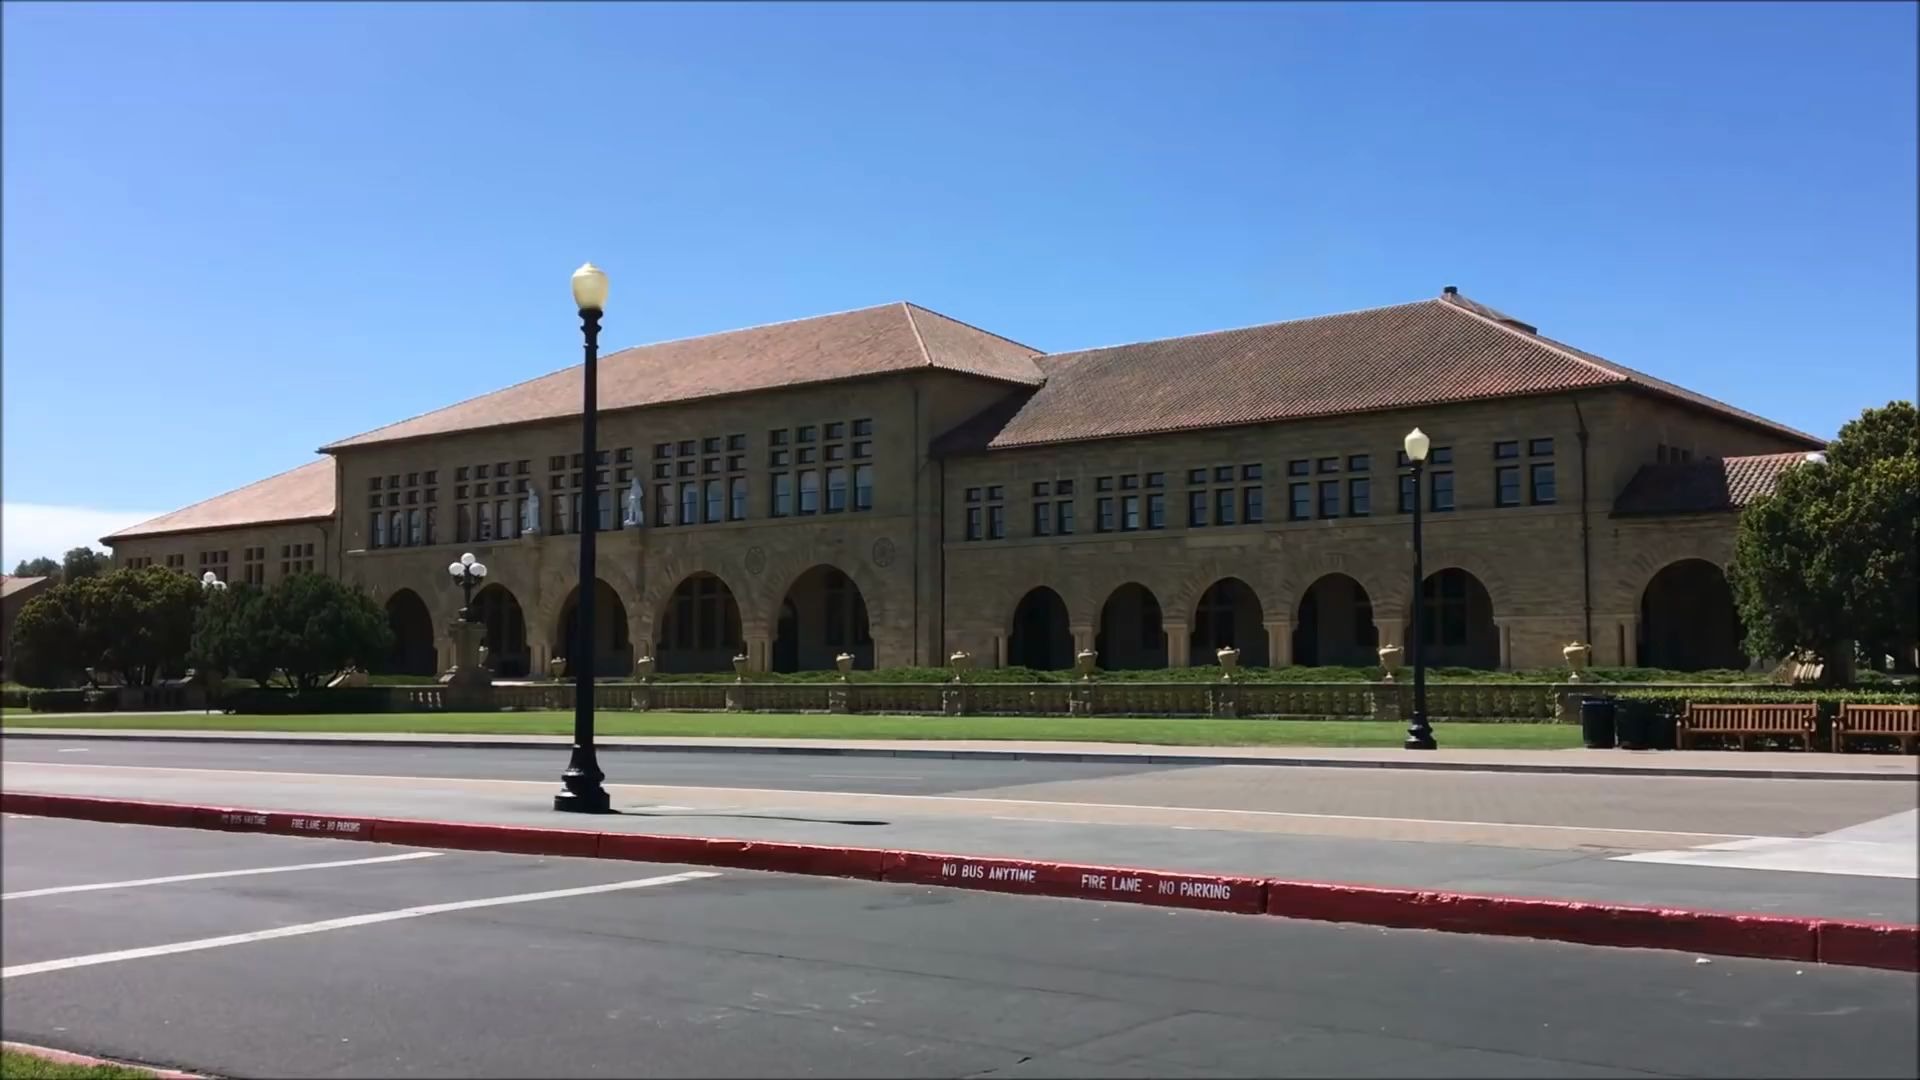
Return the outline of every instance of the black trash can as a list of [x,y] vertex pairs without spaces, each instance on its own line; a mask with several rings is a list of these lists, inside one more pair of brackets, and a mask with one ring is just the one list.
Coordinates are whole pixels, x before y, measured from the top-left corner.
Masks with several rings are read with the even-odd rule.
[[1643,750],[1651,748],[1653,731],[1651,706],[1649,702],[1629,700],[1617,703],[1614,719],[1615,732],[1620,749]]
[[1613,699],[1605,697],[1589,697],[1581,699],[1580,714],[1584,746],[1588,748],[1597,749],[1613,748],[1615,744],[1616,728],[1616,706]]
[[1677,715],[1668,706],[1655,706],[1646,703],[1649,745],[1655,750],[1674,750],[1677,746]]

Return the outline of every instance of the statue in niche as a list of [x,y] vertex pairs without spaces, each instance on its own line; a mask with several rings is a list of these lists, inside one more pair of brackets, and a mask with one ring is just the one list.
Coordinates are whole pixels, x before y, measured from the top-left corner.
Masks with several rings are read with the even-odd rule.
[[539,534],[541,523],[540,498],[537,489],[530,487],[522,511],[522,534]]
[[644,494],[639,478],[635,477],[631,482],[626,497],[624,522],[626,526],[636,527],[644,525]]

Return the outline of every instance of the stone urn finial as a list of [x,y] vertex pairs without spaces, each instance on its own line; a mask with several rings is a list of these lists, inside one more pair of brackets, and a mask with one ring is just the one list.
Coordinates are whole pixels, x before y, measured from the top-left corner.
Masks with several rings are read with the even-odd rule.
[[1395,645],[1381,646],[1377,651],[1381,668],[1384,673],[1382,682],[1395,682],[1395,672],[1400,665],[1402,654],[1402,647]]
[[953,681],[958,682],[964,681],[965,673],[972,667],[972,659],[971,654],[963,650],[957,650],[950,657],[949,663],[954,672]]
[[1088,681],[1092,679],[1097,657],[1096,653],[1090,649],[1082,649],[1076,654],[1074,669],[1081,680]]
[[744,679],[748,671],[749,661],[749,657],[744,654],[737,654],[732,659],[732,665],[736,674],[737,678]]
[[566,671],[566,660],[562,657],[551,657],[548,662],[548,672],[550,677],[557,680],[565,677]]
[[1571,671],[1569,682],[1582,682],[1582,673],[1587,667],[1591,652],[1591,645],[1573,641],[1562,649],[1563,655]]
[[841,652],[835,656],[835,666],[843,681],[847,681],[855,658],[851,653]]
[[1222,669],[1222,675],[1223,679],[1231,680],[1238,672],[1238,666],[1241,654],[1239,650],[1231,645],[1217,649],[1216,657]]
[[654,658],[649,655],[636,658],[634,665],[635,676],[642,681],[650,680],[654,674],[655,664]]

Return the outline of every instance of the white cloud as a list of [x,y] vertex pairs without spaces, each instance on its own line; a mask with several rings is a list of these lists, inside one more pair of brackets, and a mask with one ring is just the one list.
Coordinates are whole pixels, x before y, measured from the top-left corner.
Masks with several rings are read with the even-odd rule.
[[0,506],[0,571],[10,572],[21,561],[43,556],[59,559],[71,548],[85,544],[101,550],[99,538],[119,529],[151,519],[164,511],[117,510],[92,507],[6,502]]

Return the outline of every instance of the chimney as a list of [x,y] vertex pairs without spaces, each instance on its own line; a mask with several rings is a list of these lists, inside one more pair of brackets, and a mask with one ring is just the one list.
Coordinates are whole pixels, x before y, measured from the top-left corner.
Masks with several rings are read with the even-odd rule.
[[1453,285],[1447,285],[1443,287],[1443,295],[1450,298],[1457,297],[1458,293],[1457,287]]

